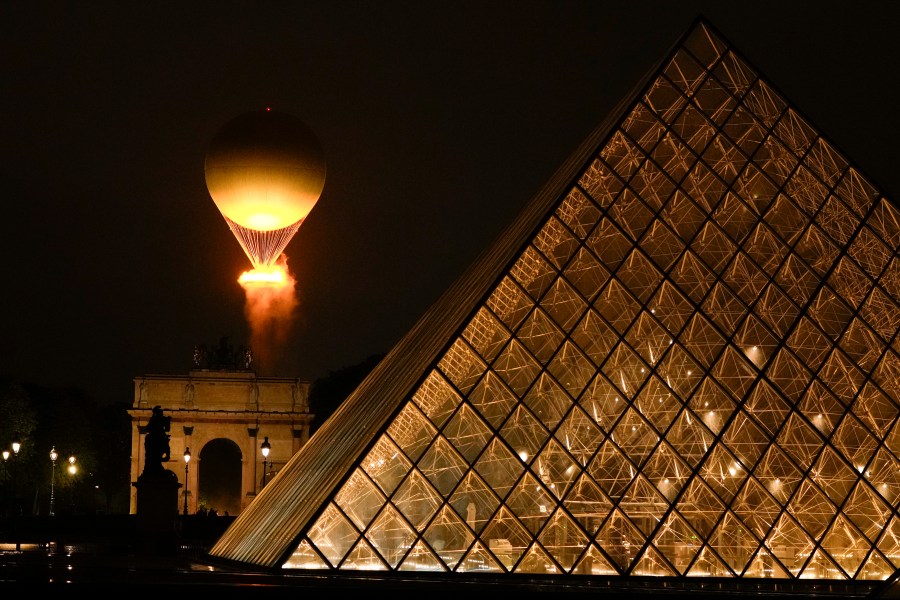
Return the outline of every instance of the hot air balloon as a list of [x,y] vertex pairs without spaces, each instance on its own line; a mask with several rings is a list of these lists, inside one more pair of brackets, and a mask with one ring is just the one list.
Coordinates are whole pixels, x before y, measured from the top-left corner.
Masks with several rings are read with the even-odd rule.
[[326,169],[324,155],[319,141],[306,124],[294,116],[266,108],[237,116],[222,127],[211,142],[205,160],[205,175],[208,192],[256,270],[271,267],[277,260],[319,198],[324,186]]

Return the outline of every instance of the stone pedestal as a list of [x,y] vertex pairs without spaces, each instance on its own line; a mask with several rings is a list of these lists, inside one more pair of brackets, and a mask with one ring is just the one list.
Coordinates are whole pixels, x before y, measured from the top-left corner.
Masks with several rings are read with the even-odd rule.
[[138,532],[142,537],[141,544],[145,550],[158,553],[167,553],[177,551],[178,491],[182,486],[174,472],[164,469],[150,473],[144,472],[133,485],[137,491],[137,520]]

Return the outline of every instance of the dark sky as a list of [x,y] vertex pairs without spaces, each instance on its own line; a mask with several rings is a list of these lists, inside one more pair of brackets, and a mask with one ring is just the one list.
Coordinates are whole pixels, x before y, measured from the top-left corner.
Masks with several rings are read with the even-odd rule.
[[3,191],[0,248],[5,263],[0,301],[0,378],[84,390],[104,401],[132,401],[135,376],[188,373],[194,344],[214,344],[225,335],[236,345],[249,342],[238,275],[251,266],[207,193],[203,169],[206,147],[218,129],[237,114],[269,106],[298,116],[318,134],[329,167],[323,194],[286,251],[301,302],[280,375],[311,380],[389,349],[514,216],[595,126],[702,13],[892,199],[900,192],[898,94],[900,90],[899,2],[552,1],[356,2],[331,0],[326,2],[3,2],[0,6],[0,179]]

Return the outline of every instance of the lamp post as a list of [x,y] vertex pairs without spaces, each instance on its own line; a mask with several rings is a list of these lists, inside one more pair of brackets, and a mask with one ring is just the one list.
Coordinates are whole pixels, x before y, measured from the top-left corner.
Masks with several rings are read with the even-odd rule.
[[[21,509],[18,494],[18,474],[17,457],[22,444],[18,441],[13,441],[11,445],[13,453],[13,491],[15,507],[14,508],[15,516],[21,516]],[[17,551],[19,549],[17,541]]]
[[[15,439],[12,443],[13,459],[13,484],[14,508],[14,518],[16,516],[14,528],[16,531],[15,537],[16,541],[15,546],[15,551],[20,553],[21,547],[21,543],[20,534],[18,530],[19,526],[18,519],[21,515],[21,509],[18,495],[17,470],[18,472],[17,461],[17,457],[22,444]],[[6,457],[5,452],[3,457]]]
[[262,487],[264,487],[266,483],[267,467],[267,458],[269,454],[271,447],[267,435],[261,445],[261,450],[263,457],[263,476]]
[[[76,462],[76,458],[74,455],[70,455],[68,459],[68,465],[67,470],[70,476],[74,477],[77,472]],[[70,488],[69,500],[70,498],[70,510],[75,511],[75,499],[72,491]]]
[[189,466],[189,462],[191,458],[191,455],[189,447],[186,447],[184,453],[185,471],[184,488],[184,492],[183,515],[186,516],[188,515],[188,484]]
[[[4,517],[8,516],[9,501],[8,500],[7,486],[4,483],[3,490],[3,499],[2,513]],[[2,459],[4,463],[8,462],[10,455],[10,451],[5,449],[0,454],[2,454]]]
[[51,450],[49,455],[51,460],[52,465],[51,472],[51,490],[50,501],[49,516],[54,516],[55,490],[55,472],[56,462],[58,458],[58,454],[56,451],[54,446]]

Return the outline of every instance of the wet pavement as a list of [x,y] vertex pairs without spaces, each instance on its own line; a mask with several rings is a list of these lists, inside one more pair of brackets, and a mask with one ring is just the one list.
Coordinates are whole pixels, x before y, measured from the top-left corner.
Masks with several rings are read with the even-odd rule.
[[870,598],[884,597],[872,586],[836,583],[767,585],[755,588],[735,579],[720,582],[661,578],[578,578],[568,575],[563,582],[558,577],[496,576],[479,577],[442,574],[361,572],[283,572],[221,564],[198,548],[184,548],[172,553],[136,552],[132,549],[84,544],[21,544],[18,551],[14,545],[0,543],[0,597],[12,598],[15,593],[55,592],[78,593],[133,593],[141,598],[169,593],[215,594],[217,600],[230,597],[298,598],[305,594],[364,594],[375,597],[413,594],[417,597],[427,595],[429,599],[492,596],[524,598],[534,597],[583,596],[629,597],[633,600],[656,598],[676,599],[762,597],[773,599]]

